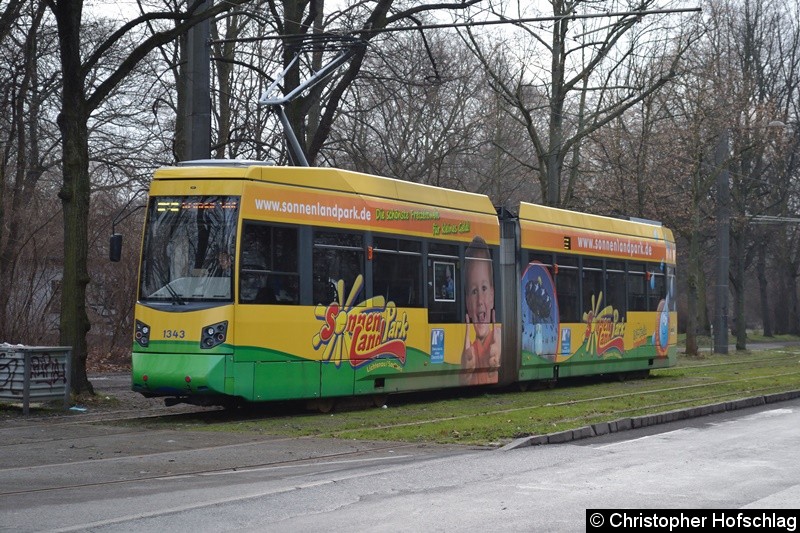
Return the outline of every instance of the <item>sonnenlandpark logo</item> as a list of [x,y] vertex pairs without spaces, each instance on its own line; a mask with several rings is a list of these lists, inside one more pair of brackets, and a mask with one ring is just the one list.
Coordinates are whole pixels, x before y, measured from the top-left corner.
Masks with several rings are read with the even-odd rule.
[[400,314],[394,302],[386,302],[384,296],[377,296],[355,304],[363,286],[363,275],[358,275],[345,301],[344,282],[337,283],[337,300],[327,305],[317,305],[315,312],[316,318],[323,322],[319,332],[312,337],[312,345],[315,350],[323,350],[322,360],[333,364],[338,368],[346,358],[352,367],[357,368],[376,359],[389,358],[399,360],[401,364],[405,364],[406,356],[406,340],[409,326],[407,313]]
[[624,351],[624,340],[625,322],[619,319],[619,311],[610,306],[601,307],[603,295],[601,291],[598,296],[592,295],[591,299],[592,305],[591,310],[582,316],[587,325],[585,335],[585,344],[587,352],[603,357],[615,356],[620,358]]

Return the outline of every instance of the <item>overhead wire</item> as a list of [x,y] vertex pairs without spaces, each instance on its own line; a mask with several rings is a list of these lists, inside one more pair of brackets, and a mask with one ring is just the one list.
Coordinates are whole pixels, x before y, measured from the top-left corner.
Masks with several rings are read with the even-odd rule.
[[[559,16],[535,17],[480,21],[471,21],[456,23],[445,23],[377,28],[363,28],[339,32],[331,31],[319,35],[341,36],[346,35],[364,35],[405,31],[418,31],[435,29],[465,28],[511,24],[516,25],[530,23],[599,18],[624,17],[641,17],[646,15],[661,14],[692,13],[701,12],[701,8],[679,8],[675,9],[668,9],[637,11],[587,14],[574,14]],[[308,34],[285,34],[281,35],[271,35],[256,37],[222,39],[212,40],[211,43],[240,42],[253,42],[265,40],[280,40],[303,37]]]

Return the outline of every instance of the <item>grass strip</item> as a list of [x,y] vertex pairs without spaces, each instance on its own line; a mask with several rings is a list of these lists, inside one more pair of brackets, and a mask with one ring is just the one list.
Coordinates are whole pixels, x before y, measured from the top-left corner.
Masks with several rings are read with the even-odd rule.
[[[432,393],[406,394],[390,397],[386,409],[363,408],[324,414],[292,411],[268,405],[243,417],[229,414],[213,417],[194,415],[182,419],[179,425],[191,429],[250,432],[295,437],[310,436],[429,443],[440,443],[497,446],[519,437],[572,429],[599,422],[709,404],[724,401],[800,389],[800,347],[751,353],[680,358],[677,367],[652,371],[647,379],[619,381],[606,378],[587,378],[564,380],[556,388],[521,392],[492,390],[478,391],[465,389]],[[154,427],[175,426],[174,418],[136,423]]]

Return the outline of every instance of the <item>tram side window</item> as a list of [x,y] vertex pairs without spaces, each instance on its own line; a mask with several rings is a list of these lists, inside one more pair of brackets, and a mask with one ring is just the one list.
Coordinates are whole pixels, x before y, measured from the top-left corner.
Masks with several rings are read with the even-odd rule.
[[245,221],[243,229],[241,257],[239,263],[241,269],[239,298],[241,303],[297,305],[299,301],[298,240],[298,232],[297,228],[268,225]]
[[459,303],[462,293],[459,264],[459,253],[458,246],[439,243],[431,243],[429,247],[428,262],[428,311],[430,323],[456,323],[464,321],[459,312]]
[[535,262],[539,262],[545,265],[552,265],[553,261],[553,257],[552,254],[543,253],[537,252],[532,252],[532,251],[528,253],[528,263]]
[[625,264],[621,261],[606,261],[606,281],[605,285],[606,289],[606,304],[611,306],[614,310],[618,311],[621,320],[626,314],[627,305],[626,298],[626,283]]
[[[546,266],[552,276],[553,272],[552,266],[553,264],[553,258],[552,254],[536,252],[528,252],[528,264],[535,262],[541,263]],[[526,267],[523,265],[523,269]]]
[[605,302],[601,301],[601,294],[604,294],[603,279],[603,265],[601,260],[584,258],[582,272],[583,281],[582,286],[582,309],[584,313],[590,311],[598,310],[605,307]]
[[422,269],[421,242],[382,237],[374,237],[373,244],[372,269],[373,273],[373,296],[383,296],[387,302],[394,302],[397,307],[423,307],[423,301],[421,293],[422,285]]
[[[359,234],[318,230],[314,232],[313,267],[313,299],[315,303],[326,305],[336,302],[353,305],[363,305],[365,296],[363,275],[359,280],[358,276],[364,274],[364,258],[363,235]],[[355,285],[358,278],[359,284]]]
[[665,299],[666,295],[665,275],[659,271],[652,271],[650,274],[650,280],[648,283],[648,311],[656,311],[661,300]]
[[643,264],[633,263],[629,263],[628,268],[627,287],[628,285],[628,311],[647,311],[647,295],[646,286],[647,282],[646,278],[645,267]]
[[579,288],[580,284],[579,273],[577,258],[568,256],[557,256],[554,270],[556,274],[555,278],[557,298],[559,307],[560,322],[580,322],[582,319],[579,299],[580,295]]

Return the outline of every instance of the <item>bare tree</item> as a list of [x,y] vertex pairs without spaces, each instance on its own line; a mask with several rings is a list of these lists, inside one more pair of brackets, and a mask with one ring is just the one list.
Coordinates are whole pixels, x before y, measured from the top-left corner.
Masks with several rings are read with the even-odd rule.
[[681,283],[686,288],[678,293],[685,295],[686,311],[681,323],[686,332],[686,352],[697,354],[697,332],[709,331],[705,301],[707,270],[709,263],[701,251],[713,246],[713,209],[712,194],[716,170],[710,158],[716,143],[717,128],[714,118],[721,111],[715,107],[715,96],[703,74],[710,67],[709,58],[694,51],[686,55],[684,74],[663,90],[645,99],[628,113],[618,118],[591,136],[586,144],[582,184],[575,189],[589,211],[615,216],[633,215],[661,221],[674,230],[678,244],[678,260],[681,272]]
[[[320,21],[324,0],[269,0],[269,11],[274,29],[277,34],[283,36],[283,67],[288,69],[282,89],[287,94],[299,86],[307,69],[302,62],[293,63],[299,43],[306,37],[325,31],[344,32],[358,37],[364,42],[372,41],[384,29],[399,21],[413,21],[424,14],[438,11],[463,10],[481,0],[465,0],[413,5],[394,0],[378,0],[373,3],[355,1],[349,2]],[[367,52],[367,47],[355,48],[352,57],[340,76],[319,84],[288,106],[287,115],[309,162],[313,165],[330,135],[332,126],[344,96],[361,71]],[[319,56],[313,56],[309,65],[319,64]]]
[[[53,270],[44,264],[50,260],[45,249],[41,248],[52,233],[51,216],[41,214],[55,211],[42,184],[57,161],[54,151],[58,141],[49,122],[49,101],[58,88],[55,64],[47,58],[55,49],[54,33],[48,32],[43,21],[46,8],[39,3],[11,4],[3,17],[4,28],[0,35],[0,52],[3,57],[0,79],[0,90],[3,95],[0,114],[2,157],[0,164],[0,276],[5,282],[0,285],[0,338],[19,341],[26,339],[44,340],[47,335],[43,309],[51,293],[50,285],[54,278]],[[6,15],[14,13],[15,18],[7,19]],[[30,220],[40,221],[31,225]]]
[[[797,39],[797,21],[787,14],[787,7],[781,3],[768,4],[746,0],[742,2],[720,2],[711,13],[715,18],[713,26],[718,32],[715,49],[725,70],[718,86],[719,93],[736,113],[726,115],[728,123],[720,125],[732,138],[730,159],[732,207],[731,240],[732,244],[730,280],[734,295],[734,324],[737,350],[745,350],[747,341],[747,295],[751,269],[757,257],[762,254],[760,243],[769,229],[762,227],[754,235],[752,222],[784,205],[790,190],[790,176],[785,173],[786,164],[785,127],[791,118],[786,111],[797,90],[797,57],[800,52]],[[766,287],[761,286],[761,298],[766,295]],[[769,305],[762,300],[762,309]]]
[[443,186],[446,172],[441,163],[448,153],[465,152],[475,141],[474,129],[478,123],[474,98],[477,86],[472,67],[455,53],[446,58],[443,48],[447,45],[441,36],[398,35],[383,41],[380,49],[365,62],[368,73],[353,85],[350,101],[344,103],[340,112],[343,116],[334,133],[336,148],[347,155],[347,159],[337,158],[337,164],[351,164],[358,170],[391,176],[407,180]]
[[356,81],[340,111],[341,116],[334,128],[325,156],[334,165],[433,185],[486,193],[499,205],[511,205],[530,180],[522,160],[526,160],[525,145],[517,141],[524,132],[514,130],[519,127],[499,108],[496,95],[488,87],[472,54],[464,47],[452,47],[453,33],[427,30],[423,33],[395,35],[382,40],[379,51],[374,46],[365,63],[366,74]]
[[10,33],[20,14],[26,2],[25,0],[8,0],[5,4],[3,11],[0,14],[0,42]]
[[[138,63],[157,47],[178,37],[200,21],[243,3],[245,0],[230,0],[202,12],[197,12],[202,2],[198,0],[190,2],[185,9],[169,12],[149,13],[126,23],[93,50],[82,50],[82,32],[83,2],[79,0],[45,0],[55,18],[58,30],[62,79],[61,106],[58,123],[62,136],[62,160],[63,182],[59,195],[63,208],[64,242],[64,262],[61,299],[60,342],[73,349],[72,384],[74,392],[93,391],[86,374],[86,361],[88,353],[86,338],[90,325],[86,307],[86,288],[90,281],[87,265],[91,182],[89,174],[89,122],[92,115]],[[145,38],[126,54],[117,48],[122,39],[151,20],[172,20],[180,22],[172,28],[154,33]],[[94,70],[102,58],[115,54],[119,61],[115,66],[101,73]]]
[[[617,6],[619,13],[592,27],[574,21],[581,12],[592,13],[598,6],[587,0],[550,0],[552,21],[547,29],[530,25],[521,25],[516,39],[504,38],[502,45],[490,45],[473,30],[466,31],[464,38],[478,58],[491,79],[493,88],[503,97],[509,112],[523,125],[538,160],[540,188],[547,204],[555,206],[570,205],[580,157],[580,145],[586,137],[618,117],[675,78],[682,57],[697,38],[696,34],[683,31],[663,17],[649,17],[642,14],[658,6],[657,0],[642,0],[631,3],[602,4],[603,11]],[[661,60],[649,63],[650,69],[633,68],[646,54],[654,55]],[[516,61],[498,60],[507,49],[517,50]],[[565,184],[562,175],[567,161],[571,157],[572,170]],[[497,9],[497,16],[507,15]]]
[[[705,282],[712,263],[708,260],[718,255],[710,228],[716,227],[717,177],[724,169],[732,175],[734,217],[731,231],[733,246],[729,279],[734,295],[734,325],[739,350],[746,346],[746,295],[751,291],[749,279],[758,278],[760,305],[765,331],[769,331],[768,277],[764,274],[769,257],[767,244],[778,237],[773,226],[753,226],[752,222],[766,215],[787,217],[785,206],[792,193],[792,180],[785,156],[793,153],[784,127],[774,128],[793,118],[786,105],[791,101],[792,87],[796,87],[796,29],[788,21],[786,5],[774,8],[746,2],[715,2],[705,11],[702,24],[706,34],[685,56],[683,74],[667,89],[642,102],[641,111],[623,116],[593,137],[594,161],[605,162],[598,170],[607,177],[600,191],[620,190],[618,196],[605,199],[600,205],[623,205],[624,197],[636,199],[632,212],[639,212],[644,207],[656,214],[656,206],[670,206],[661,216],[652,216],[668,222],[689,248],[682,256],[683,271],[687,284],[687,315],[685,321],[688,354],[697,352],[696,333],[706,330]],[[724,155],[722,168],[713,156],[722,134],[733,139]],[[776,270],[787,273],[793,270],[790,251],[785,265]],[[665,189],[681,201],[672,203],[657,190]],[[609,184],[608,176],[619,176],[619,181]],[[758,260],[762,266],[753,272],[752,265]],[[797,292],[784,290],[785,298]]]

